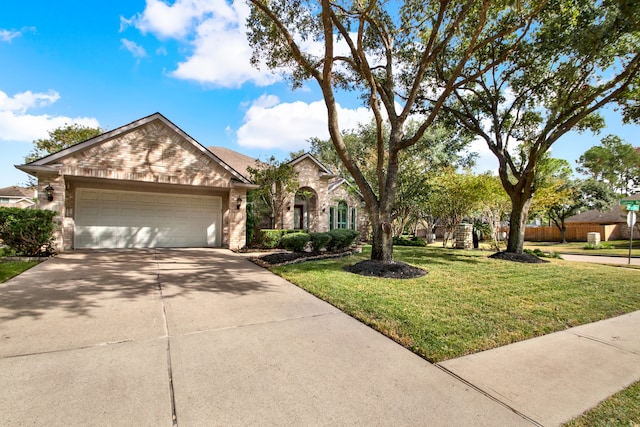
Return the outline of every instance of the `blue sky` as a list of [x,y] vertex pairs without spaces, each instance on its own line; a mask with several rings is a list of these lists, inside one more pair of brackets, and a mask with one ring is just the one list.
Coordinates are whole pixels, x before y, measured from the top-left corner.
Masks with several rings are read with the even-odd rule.
[[[0,181],[0,187],[24,183],[28,176],[14,168],[31,149],[33,139],[48,137],[46,132],[65,124],[77,123],[113,129],[155,112],[160,112],[205,146],[224,146],[255,157],[286,157],[290,151],[307,148],[305,141],[312,136],[327,138],[324,103],[313,81],[301,90],[291,91],[286,83],[266,71],[258,71],[248,64],[250,52],[244,37],[243,21],[248,9],[241,1],[230,3],[224,0],[181,0],[166,2],[155,0],[116,0],[96,2],[65,0],[55,2],[40,0],[33,2],[4,2],[0,18]],[[568,134],[554,146],[552,156],[568,159],[574,167],[576,158],[604,136],[612,132],[638,147],[639,126],[622,126],[619,118],[614,112],[606,112],[608,127],[599,136]],[[341,99],[343,129],[353,128],[359,121],[368,122],[368,112],[357,103],[346,98]],[[482,143],[476,143],[472,149],[480,153],[479,171],[495,169],[497,163]]]

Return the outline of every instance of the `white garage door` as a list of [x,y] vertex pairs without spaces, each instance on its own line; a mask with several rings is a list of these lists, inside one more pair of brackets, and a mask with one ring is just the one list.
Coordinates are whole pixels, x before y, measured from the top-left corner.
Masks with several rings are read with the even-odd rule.
[[155,247],[213,247],[221,245],[221,197],[199,196],[88,189],[78,189],[76,195],[76,210],[74,248],[132,248]]

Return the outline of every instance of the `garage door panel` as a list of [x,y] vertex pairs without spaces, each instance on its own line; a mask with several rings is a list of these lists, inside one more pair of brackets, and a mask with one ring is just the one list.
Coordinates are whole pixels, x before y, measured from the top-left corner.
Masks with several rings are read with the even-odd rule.
[[210,196],[180,196],[171,194],[126,192],[86,189],[78,189],[75,224],[76,223],[74,247],[79,248],[124,248],[147,247],[186,247],[221,246],[221,198]]

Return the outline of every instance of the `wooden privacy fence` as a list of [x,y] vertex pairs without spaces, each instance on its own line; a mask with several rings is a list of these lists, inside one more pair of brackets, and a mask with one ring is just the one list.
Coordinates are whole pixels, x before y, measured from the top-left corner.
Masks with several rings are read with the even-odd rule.
[[[567,224],[565,236],[567,241],[587,241],[587,234],[590,232],[596,232],[600,233],[601,241],[605,241],[620,238],[617,224],[611,225],[598,225],[596,224],[582,225]],[[538,241],[536,242],[548,241],[552,242],[557,241],[561,241],[561,231],[556,227],[529,227],[525,228],[525,241]]]

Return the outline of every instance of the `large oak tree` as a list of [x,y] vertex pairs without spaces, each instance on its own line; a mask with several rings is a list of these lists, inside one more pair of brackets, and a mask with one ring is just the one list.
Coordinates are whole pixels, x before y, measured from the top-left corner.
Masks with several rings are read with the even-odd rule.
[[[253,62],[288,73],[295,88],[308,79],[314,79],[321,89],[327,110],[329,133],[338,155],[364,197],[372,228],[372,260],[392,262],[392,210],[397,190],[400,152],[417,144],[424,132],[437,122],[444,104],[454,91],[493,69],[508,58],[512,51],[506,49],[488,61],[484,61],[487,48],[496,44],[514,48],[525,36],[545,0],[491,0],[389,1],[367,0],[350,1],[310,0],[250,0],[251,12],[247,22],[249,39],[254,51]],[[337,98],[345,91],[354,91],[371,110],[376,126],[374,163],[377,177],[375,184],[369,181],[347,148],[342,136]],[[413,130],[406,127],[409,117],[420,116],[420,123]],[[390,128],[387,136],[384,132],[385,121]],[[440,83],[439,89],[433,88],[436,80]]]
[[[499,42],[487,47],[478,57],[477,68],[468,70],[467,83],[454,88],[454,97],[448,98],[444,109],[453,115],[456,121],[483,139],[499,161],[499,175],[503,185],[511,200],[510,230],[507,251],[517,253],[523,252],[525,226],[535,190],[540,162],[548,153],[554,143],[571,130],[586,130],[597,131],[604,126],[604,120],[597,114],[603,107],[615,103],[622,106],[627,120],[638,119],[640,56],[640,2],[633,0],[551,0],[539,16],[533,30],[500,66],[492,66],[490,72],[484,72],[489,64],[513,50],[513,44]],[[443,66],[439,72],[444,83],[448,74],[448,67]]]

